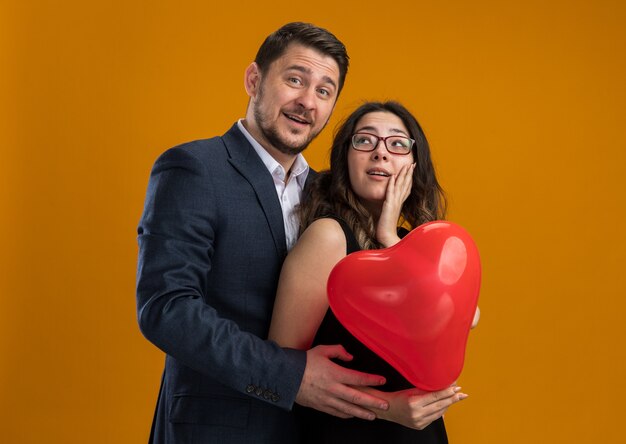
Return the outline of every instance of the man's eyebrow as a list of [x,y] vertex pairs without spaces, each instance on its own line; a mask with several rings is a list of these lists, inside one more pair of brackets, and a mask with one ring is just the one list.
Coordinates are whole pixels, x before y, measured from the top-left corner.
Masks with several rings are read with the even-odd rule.
[[[288,72],[289,70],[293,70],[301,72],[305,74],[312,74],[312,70],[310,68],[302,66],[303,65],[292,65],[287,68]],[[331,84],[336,90],[337,86],[336,83],[331,77],[327,76],[323,76],[322,78],[325,82]]]
[[[376,131],[377,133],[377,128],[376,128],[372,126],[366,126],[358,129],[354,132],[367,131]],[[400,129],[395,128],[391,128],[389,131],[393,133],[396,133],[404,135],[408,137],[408,134],[404,131]]]

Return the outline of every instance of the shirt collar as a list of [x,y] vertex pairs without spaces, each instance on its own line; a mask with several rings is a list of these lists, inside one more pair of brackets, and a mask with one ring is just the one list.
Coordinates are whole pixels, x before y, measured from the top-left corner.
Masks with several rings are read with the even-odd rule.
[[[286,173],[282,165],[275,159],[255,140],[242,123],[243,119],[239,119],[237,122],[237,126],[252,146],[263,162],[270,174],[279,178],[284,181]],[[298,185],[303,189],[305,182],[309,168],[307,161],[300,152],[296,157],[296,158],[291,168],[291,176],[296,178]]]

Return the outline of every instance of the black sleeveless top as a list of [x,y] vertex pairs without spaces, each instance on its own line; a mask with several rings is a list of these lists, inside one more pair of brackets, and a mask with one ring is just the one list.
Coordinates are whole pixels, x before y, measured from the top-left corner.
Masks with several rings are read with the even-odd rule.
[[[419,431],[384,420],[365,421],[357,418],[347,419],[338,418],[312,409],[297,406],[295,410],[300,422],[302,434],[301,443],[331,443],[344,444],[353,442],[361,444],[378,443],[444,444],[448,442],[445,428],[442,417],[435,421],[423,430]],[[324,318],[313,341],[313,346],[341,344],[354,358],[351,362],[334,361],[344,367],[385,377],[387,381],[385,385],[376,388],[382,391],[396,391],[414,387],[400,373],[348,332],[329,309]],[[360,250],[357,240],[349,227],[343,220],[333,217],[341,226],[346,237],[347,247],[347,254]]]

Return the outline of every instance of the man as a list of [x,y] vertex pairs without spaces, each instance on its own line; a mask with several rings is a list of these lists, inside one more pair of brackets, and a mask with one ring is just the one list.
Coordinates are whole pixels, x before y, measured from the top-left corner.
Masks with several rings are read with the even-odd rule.
[[300,153],[327,123],[347,75],[348,58],[344,45],[326,30],[305,23],[290,23],[268,36],[245,74],[245,87],[250,99],[244,120],[237,122],[224,136],[189,143],[167,151],[156,161],[150,177],[144,212],[138,228],[139,252],[137,287],[138,322],[144,335],[167,355],[151,437],[152,442],[217,442],[284,443],[296,441],[296,428],[290,410],[295,402],[338,416],[374,419],[371,408],[387,409],[387,402],[350,387],[383,384],[382,377],[350,371],[331,362],[330,358],[351,359],[341,346],[317,347],[306,352],[281,348],[267,338],[279,273],[287,250],[295,241],[298,225],[291,214],[310,175],[308,166]]

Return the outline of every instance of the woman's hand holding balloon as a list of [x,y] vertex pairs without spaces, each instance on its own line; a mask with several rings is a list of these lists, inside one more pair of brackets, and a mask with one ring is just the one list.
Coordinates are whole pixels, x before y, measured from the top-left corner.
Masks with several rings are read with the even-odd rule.
[[376,414],[378,419],[388,420],[405,426],[413,429],[422,430],[434,421],[442,417],[447,410],[451,405],[468,397],[468,395],[460,392],[461,388],[454,385],[445,389],[434,392],[425,392],[416,388],[408,389],[395,392],[384,392],[368,387],[359,387],[359,389],[379,398],[386,399],[389,403],[389,409],[385,411],[373,409]]
[[471,327],[472,329],[476,327],[477,326],[480,319],[480,309],[481,308],[477,307],[475,312]]

